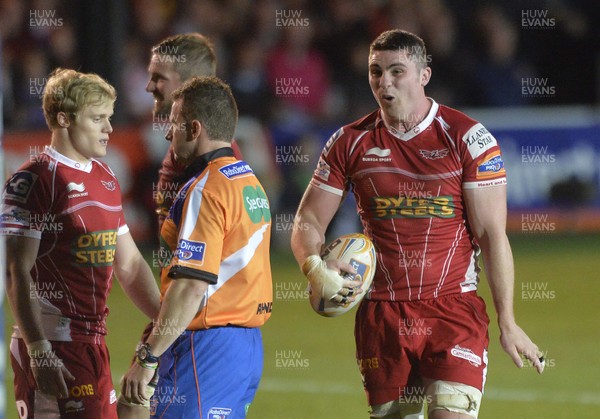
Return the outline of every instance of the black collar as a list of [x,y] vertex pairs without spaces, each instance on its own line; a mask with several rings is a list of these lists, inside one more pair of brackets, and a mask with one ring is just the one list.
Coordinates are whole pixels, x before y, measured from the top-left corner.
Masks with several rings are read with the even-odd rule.
[[205,169],[210,161],[222,157],[234,157],[234,153],[232,147],[224,147],[209,152],[202,155],[193,160],[191,164],[186,167],[181,175],[175,177],[174,180],[178,182],[184,182],[188,180]]

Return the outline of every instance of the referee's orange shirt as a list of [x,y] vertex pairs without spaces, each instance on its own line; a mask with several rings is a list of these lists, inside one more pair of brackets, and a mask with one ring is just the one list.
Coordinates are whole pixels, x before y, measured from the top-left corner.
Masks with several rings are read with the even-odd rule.
[[178,278],[191,278],[208,282],[209,286],[200,304],[200,310],[187,329],[196,330],[231,325],[246,327],[257,327],[263,325],[271,315],[272,305],[272,280],[270,262],[270,251],[271,217],[268,199],[262,186],[247,163],[236,159],[231,148],[223,148],[204,155],[206,164],[179,192],[161,229],[161,294],[163,298],[171,283]]

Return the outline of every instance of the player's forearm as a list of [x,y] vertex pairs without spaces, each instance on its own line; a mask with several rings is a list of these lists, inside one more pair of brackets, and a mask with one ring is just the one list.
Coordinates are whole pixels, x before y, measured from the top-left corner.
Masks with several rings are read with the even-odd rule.
[[160,356],[167,350],[180,334],[184,332],[191,322],[198,311],[201,302],[208,287],[208,283],[204,281],[193,279],[180,278],[172,282],[163,300],[158,318],[155,322],[154,327],[147,341],[152,346],[152,353],[156,356]]
[[153,274],[147,263],[140,257],[131,267],[130,272],[121,272],[118,274],[119,280],[126,294],[133,303],[146,315],[151,319],[155,319],[158,315],[160,308],[160,293]]
[[12,310],[15,320],[26,343],[34,342],[46,339],[41,320],[41,311],[36,293],[34,284],[30,274],[21,270],[12,268],[6,282],[6,288],[7,298]]
[[301,266],[308,256],[316,254],[319,254],[324,243],[324,228],[319,225],[316,218],[299,211],[296,215],[294,222],[294,226],[291,237],[291,247],[298,264]]
[[513,305],[514,293],[514,267],[512,253],[508,239],[504,233],[497,237],[485,236],[480,239],[480,244],[482,251],[486,272],[498,318],[498,323],[501,328],[505,326],[512,326],[515,322]]

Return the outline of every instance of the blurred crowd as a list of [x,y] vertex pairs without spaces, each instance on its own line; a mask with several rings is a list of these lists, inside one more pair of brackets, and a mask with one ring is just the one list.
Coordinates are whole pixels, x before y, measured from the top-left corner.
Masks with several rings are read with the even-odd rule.
[[[248,159],[270,178],[272,193],[280,208],[294,207],[312,172],[321,146],[338,126],[350,122],[377,108],[367,81],[367,62],[369,43],[382,31],[392,28],[402,28],[418,34],[425,40],[433,73],[427,93],[441,103],[458,108],[566,104],[598,104],[600,96],[600,12],[595,1],[579,0],[517,0],[495,1],[453,0],[128,0],[120,5],[123,39],[119,44],[122,61],[116,70],[117,80],[108,80],[120,86],[117,123],[147,125],[151,119],[152,96],[145,92],[150,47],[167,35],[197,31],[209,37],[214,43],[218,57],[218,75],[231,85],[240,109],[240,128],[236,134]],[[0,32],[3,48],[4,125],[7,130],[44,128],[39,98],[44,80],[52,69],[58,66],[82,69],[81,52],[89,40],[79,35],[80,11],[91,2],[71,0],[0,0]],[[548,87],[540,94],[529,94],[522,88],[534,84]],[[158,165],[162,149],[152,157]]]

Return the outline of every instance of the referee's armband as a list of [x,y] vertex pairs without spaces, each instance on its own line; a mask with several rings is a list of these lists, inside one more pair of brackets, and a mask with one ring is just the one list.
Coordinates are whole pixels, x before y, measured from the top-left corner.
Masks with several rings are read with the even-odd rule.
[[216,284],[218,280],[218,276],[212,273],[191,268],[183,266],[176,265],[169,270],[168,277],[175,280],[181,278],[187,278],[205,281],[206,282],[212,285]]

